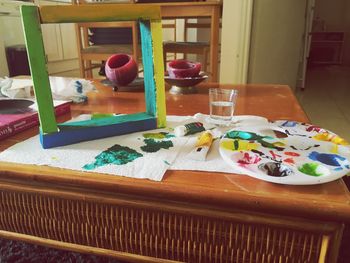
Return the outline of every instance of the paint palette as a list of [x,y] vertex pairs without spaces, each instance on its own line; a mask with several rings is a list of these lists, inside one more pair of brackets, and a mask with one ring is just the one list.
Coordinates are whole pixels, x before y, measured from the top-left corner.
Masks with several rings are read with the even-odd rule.
[[290,121],[278,121],[262,126],[248,126],[235,128],[227,132],[220,141],[220,153],[223,159],[229,164],[235,168],[248,175],[259,179],[280,184],[301,185],[308,185],[326,183],[342,177],[350,172],[350,147],[348,142],[331,132],[314,125]]

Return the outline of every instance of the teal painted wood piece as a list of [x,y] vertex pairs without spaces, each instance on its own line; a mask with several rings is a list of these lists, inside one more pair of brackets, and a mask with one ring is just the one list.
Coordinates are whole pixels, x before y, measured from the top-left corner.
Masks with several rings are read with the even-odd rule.
[[145,21],[140,21],[141,42],[142,44],[142,59],[144,63],[144,85],[150,88],[145,89],[145,93],[146,111],[148,114],[155,115],[157,110],[156,103],[156,90],[154,74],[154,65],[153,61],[148,59],[149,57],[153,57],[152,41],[151,43],[152,38],[150,30],[150,23]]
[[122,123],[125,122],[130,122],[144,120],[150,119],[154,118],[154,115],[152,115],[145,113],[137,113],[133,114],[129,114],[112,116],[110,117],[93,119],[89,120],[72,122],[64,123],[57,125],[61,128],[62,127],[91,127],[104,126]]
[[[164,72],[163,65],[154,61],[163,61],[162,52],[158,50],[162,43],[158,43],[156,52],[154,52],[154,41],[161,41],[161,30],[152,31],[152,23],[159,23],[161,17],[160,12],[160,7],[155,5],[103,5],[93,4],[95,5],[77,6],[45,6],[39,8],[35,6],[21,6],[21,11],[30,66],[37,100],[40,119],[40,139],[43,147],[48,148],[70,144],[82,141],[123,134],[165,126],[164,117],[165,109],[165,96],[157,96],[157,92],[164,95],[164,82],[154,80],[164,78]],[[106,21],[123,21],[125,20],[138,20],[140,23],[142,55],[144,68],[144,79],[146,112],[94,119],[89,121],[83,121],[64,124],[56,124],[50,84],[45,59],[45,55],[40,24],[49,23],[58,23]],[[162,122],[157,121],[157,112],[161,110]],[[156,107],[161,104],[161,109]]]

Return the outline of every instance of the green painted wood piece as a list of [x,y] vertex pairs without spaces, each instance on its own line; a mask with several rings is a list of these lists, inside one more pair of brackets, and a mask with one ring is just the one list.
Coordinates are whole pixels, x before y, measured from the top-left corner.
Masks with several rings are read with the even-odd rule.
[[34,86],[34,90],[38,107],[38,111],[42,133],[50,133],[57,132],[58,130],[54,112],[54,108],[50,85],[46,64],[44,46],[42,38],[38,9],[36,6],[30,6],[22,5],[21,7],[22,21],[29,60],[30,68]]
[[59,127],[91,127],[104,126],[116,124],[126,122],[130,122],[144,120],[156,118],[152,115],[150,115],[146,113],[136,113],[132,114],[118,115],[110,117],[93,119],[89,120],[72,122],[59,124]]
[[144,78],[145,92],[146,112],[151,115],[156,116],[156,110],[157,112],[156,103],[156,89],[154,75],[154,67],[152,57],[153,59],[152,40],[152,36],[150,30],[150,25],[149,21],[140,21],[141,42],[142,46],[142,57],[144,69]]

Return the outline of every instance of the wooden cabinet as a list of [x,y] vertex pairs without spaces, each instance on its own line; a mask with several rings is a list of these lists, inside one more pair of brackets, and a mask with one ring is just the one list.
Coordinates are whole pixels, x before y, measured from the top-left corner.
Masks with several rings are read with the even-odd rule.
[[[48,69],[50,74],[55,73],[77,69],[79,68],[78,61],[78,57],[76,37],[74,23],[70,23],[68,24],[43,24],[42,27],[43,40],[45,49],[46,56],[48,63]],[[61,3],[49,1],[45,1],[37,0],[35,4],[42,5],[61,5],[66,3]]]
[[343,53],[344,37],[345,36],[344,32],[314,32],[310,34],[312,36],[310,52],[310,62],[313,64],[342,64]]

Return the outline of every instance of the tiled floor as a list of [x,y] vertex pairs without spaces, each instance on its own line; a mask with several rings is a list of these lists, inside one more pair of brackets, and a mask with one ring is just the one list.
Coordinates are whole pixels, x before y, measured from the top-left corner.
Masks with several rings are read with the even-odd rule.
[[306,85],[305,90],[296,90],[296,95],[312,123],[334,132],[348,141],[350,141],[350,67],[332,66],[315,66],[309,68],[307,72]]

